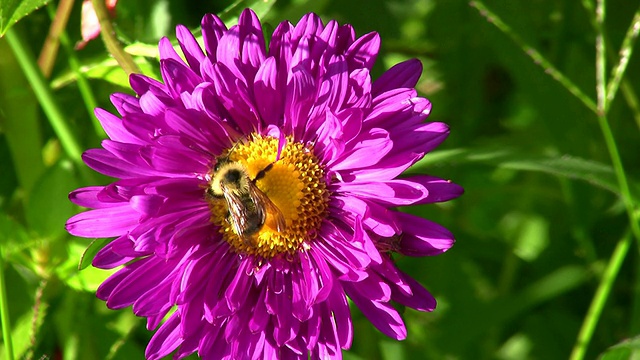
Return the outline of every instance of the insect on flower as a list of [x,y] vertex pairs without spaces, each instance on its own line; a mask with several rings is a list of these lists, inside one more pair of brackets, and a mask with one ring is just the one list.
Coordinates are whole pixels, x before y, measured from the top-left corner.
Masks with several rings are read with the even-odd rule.
[[276,231],[283,231],[286,226],[285,220],[281,211],[269,198],[265,193],[256,186],[256,181],[261,180],[273,166],[272,162],[259,172],[252,180],[249,176],[247,168],[240,163],[231,161],[226,157],[218,160],[214,168],[214,174],[208,194],[214,197],[222,197],[226,200],[228,211],[228,220],[232,225],[235,232],[247,245],[255,247],[257,245],[255,236],[265,224],[269,216],[276,220]]
[[202,19],[202,43],[185,26],[177,26],[177,39],[184,56],[179,55],[167,37],[159,43],[161,82],[143,75],[131,75],[130,82],[135,95],[115,93],[111,98],[118,114],[97,108],[95,113],[109,137],[102,142],[102,148],[86,150],[82,158],[90,168],[117,179],[109,185],[80,188],[70,194],[71,201],[90,210],[71,217],[66,226],[70,234],[88,238],[113,238],[93,259],[93,266],[105,269],[120,268],[97,289],[97,295],[111,309],[130,307],[136,315],[147,318],[147,329],[156,329],[144,355],[153,360],[172,354],[179,360],[195,352],[204,359],[338,359],[352,344],[354,334],[350,308],[351,301],[383,333],[395,339],[407,338],[407,329],[393,302],[421,311],[434,311],[437,302],[425,287],[395,266],[392,253],[418,257],[440,255],[455,243],[452,233],[437,223],[397,209],[406,206],[446,201],[461,196],[463,189],[450,181],[427,175],[400,175],[448,137],[449,129],[445,123],[427,121],[432,105],[415,90],[423,65],[415,58],[396,65],[374,81],[370,74],[380,46],[380,37],[374,32],[357,37],[354,28],[331,21],[324,23],[317,14],[306,14],[296,25],[284,20],[266,38],[256,13],[246,9],[229,29],[216,15],[208,14]]

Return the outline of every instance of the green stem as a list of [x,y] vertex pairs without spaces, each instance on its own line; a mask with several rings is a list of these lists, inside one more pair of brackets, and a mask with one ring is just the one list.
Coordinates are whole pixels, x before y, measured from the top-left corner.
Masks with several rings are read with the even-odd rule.
[[[607,91],[607,104],[606,108],[607,112],[616,94],[618,85],[621,89],[624,97],[632,113],[637,126],[640,128],[640,106],[637,97],[633,88],[629,83],[629,81],[622,76],[630,59],[633,43],[638,34],[637,33],[640,26],[639,19],[640,7],[636,12],[621,47],[621,57],[617,66],[613,74],[613,79],[609,84]],[[583,6],[586,10],[594,30],[598,31],[598,27],[594,14],[594,6],[591,0],[582,0]],[[607,55],[610,60],[615,62],[616,54],[612,51],[610,47],[607,47]],[[603,28],[601,29],[605,43],[609,43]],[[629,50],[625,54],[625,49]]]
[[[77,58],[76,54],[71,45],[66,32],[62,28],[59,32],[59,39],[67,55],[69,65],[73,72],[75,73],[79,90],[85,106],[93,125],[95,133],[101,138],[106,138],[106,134],[94,114],[94,109],[98,106],[88,81],[81,69],[80,63]],[[51,5],[46,7],[53,22],[55,18],[56,13]]]
[[101,27],[101,36],[109,53],[113,56],[124,71],[128,74],[137,73],[142,73],[135,62],[134,62],[132,57],[127,53],[125,51],[118,40],[115,35],[115,31],[111,23],[105,4],[104,0],[92,0],[92,4]]
[[620,85],[620,82],[625,72],[633,50],[633,44],[640,31],[640,6],[636,12],[624,39],[620,51],[620,58],[618,64],[613,71],[612,78],[608,85],[606,90],[607,94],[605,107],[605,111],[608,111],[613,100]]
[[11,331],[10,318],[8,306],[8,300],[6,290],[6,286],[4,274],[4,261],[2,252],[2,248],[0,245],[0,314],[2,326],[2,333],[5,351],[5,358],[9,360],[13,360],[14,358],[12,340],[11,335]]
[[551,77],[563,85],[567,90],[581,101],[586,106],[596,114],[597,108],[592,99],[585,94],[570,80],[562,73],[558,70],[541,54],[534,48],[529,45],[495,14],[488,9],[481,1],[471,1],[470,5],[476,8],[482,16],[486,17],[489,22],[494,25],[513,40],[536,64],[540,65]]
[[65,120],[65,117],[59,108],[55,100],[51,90],[37,65],[33,56],[25,46],[25,42],[21,41],[13,26],[6,32],[5,36],[21,67],[26,76],[54,131],[58,137],[64,150],[71,159],[77,163],[81,163],[82,148]]
[[[632,304],[630,307],[631,309],[629,317],[630,321],[628,334],[636,334],[640,333],[640,266],[636,265],[634,271],[635,269],[635,278],[633,286],[631,290]],[[636,216],[640,215],[640,213],[637,213]]]
[[605,0],[597,0],[595,12],[596,33],[596,43],[595,47],[596,53],[596,83],[597,105],[597,113],[599,118],[606,116],[606,95],[607,91],[606,86],[606,44],[604,40],[604,30],[605,8],[604,4]]
[[607,119],[606,115],[600,115],[598,118],[598,122],[602,132],[612,163],[617,180],[620,193],[630,221],[630,225],[634,236],[640,243],[640,227],[634,215],[635,207],[631,194],[625,171],[617,147],[615,140]]
[[640,227],[634,216],[635,206],[631,194],[627,178],[615,140],[607,118],[607,107],[606,52],[606,45],[604,39],[605,0],[599,0],[596,2],[595,15],[595,20],[597,33],[596,40],[596,82],[597,104],[597,119],[609,153],[617,180],[621,196],[626,209],[633,235],[640,243]]
[[581,360],[583,359],[594,332],[595,328],[603,310],[617,276],[627,254],[633,238],[628,230],[621,240],[619,240],[608,263],[591,303],[570,356],[570,360]]
[[[613,99],[621,80],[629,59],[632,40],[637,36],[635,27],[640,23],[635,18],[623,44],[623,50],[628,50],[622,56],[620,61],[614,72],[614,78],[607,89],[606,72],[606,47],[604,31],[605,9],[605,0],[598,0],[595,7],[595,16],[591,19],[597,32],[596,43],[596,87],[597,99],[596,103],[559,72],[540,54],[526,43],[480,1],[472,1],[471,5],[477,8],[480,13],[499,29],[512,38],[536,63],[541,65],[552,77],[558,81],[589,108],[596,113],[598,121],[616,176],[621,197],[624,203],[630,222],[631,231],[634,236],[627,236],[620,241],[614,252],[586,317],[571,356],[571,360],[579,360],[583,358],[602,310],[610,292],[614,280],[625,257],[633,237],[640,243],[640,227],[634,213],[634,205],[624,169],[616,143],[607,118],[607,112],[610,102],[609,98]],[[584,0],[583,3],[586,9],[594,9],[591,2]],[[608,97],[608,91],[614,92]]]
[[604,40],[605,0],[597,0],[595,10],[595,22],[597,34],[596,41],[596,85],[598,113],[597,118],[613,165],[621,195],[629,218],[632,236],[628,235],[619,242],[612,256],[609,264],[588,313],[571,356],[571,360],[579,360],[583,358],[594,330],[612,286],[613,282],[626,255],[633,237],[640,242],[640,227],[636,218],[634,206],[626,176],[615,140],[607,119],[608,96],[607,91],[612,88],[606,86],[606,45]]

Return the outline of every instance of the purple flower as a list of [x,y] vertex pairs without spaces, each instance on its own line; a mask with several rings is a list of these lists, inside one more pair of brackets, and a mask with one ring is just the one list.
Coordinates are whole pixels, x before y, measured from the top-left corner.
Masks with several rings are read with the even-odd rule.
[[448,137],[446,124],[425,121],[432,107],[429,101],[418,96],[414,88],[422,71],[419,60],[399,63],[373,82],[369,74],[380,45],[379,35],[373,32],[357,38],[352,27],[331,21],[324,25],[316,14],[305,15],[296,26],[284,21],[276,28],[267,46],[257,14],[245,9],[237,25],[227,29],[218,17],[206,14],[202,22],[204,52],[186,27],[178,26],[177,36],[185,62],[166,38],[159,42],[163,83],[140,75],[131,75],[130,83],[137,96],[114,94],[111,99],[120,116],[98,108],[95,113],[109,136],[100,149],[89,149],[83,156],[88,167],[117,179],[113,184],[78,189],[70,194],[71,202],[93,209],[72,217],[66,225],[70,234],[90,238],[115,238],[94,257],[93,266],[106,269],[123,267],[101,285],[96,294],[112,310],[132,306],[135,314],[146,318],[149,331],[159,326],[145,353],[152,360],[174,353],[178,359],[197,351],[203,359],[341,358],[341,350],[350,348],[353,332],[347,296],[381,332],[397,340],[406,338],[406,327],[391,301],[422,311],[433,311],[437,302],[423,286],[395,267],[390,255],[395,252],[409,256],[433,256],[448,250],[455,240],[448,230],[428,220],[395,210],[400,206],[446,201],[462,194],[461,186],[428,175],[398,176]]

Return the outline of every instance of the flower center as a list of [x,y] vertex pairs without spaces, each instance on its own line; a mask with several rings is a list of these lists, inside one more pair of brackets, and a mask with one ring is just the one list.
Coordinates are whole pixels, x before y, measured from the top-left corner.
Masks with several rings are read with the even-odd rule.
[[[287,139],[287,143],[277,161],[278,140],[272,137],[265,137],[253,134],[248,141],[240,142],[236,144],[218,159],[218,164],[212,172],[208,200],[212,214],[211,221],[220,226],[222,235],[235,251],[239,253],[249,254],[268,259],[281,255],[292,254],[300,250],[305,241],[313,239],[325,215],[328,202],[328,193],[323,169],[314,155],[311,147]],[[248,188],[253,186],[262,194],[256,199]],[[265,215],[264,219],[260,214],[259,207]]]

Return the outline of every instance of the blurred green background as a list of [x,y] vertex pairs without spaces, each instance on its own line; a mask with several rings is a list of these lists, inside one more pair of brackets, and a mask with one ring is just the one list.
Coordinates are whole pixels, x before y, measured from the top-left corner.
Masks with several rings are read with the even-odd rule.
[[[410,171],[451,179],[465,188],[465,195],[452,202],[406,209],[445,225],[456,235],[457,243],[448,253],[431,258],[396,257],[398,266],[423,283],[438,298],[439,306],[432,314],[403,309],[409,336],[401,343],[382,336],[354,307],[355,339],[351,350],[343,354],[346,359],[557,359],[569,358],[585,318],[596,326],[583,358],[640,358],[636,336],[640,331],[640,276],[638,242],[630,239],[629,213],[637,210],[640,173],[640,113],[637,94],[640,90],[640,59],[633,55],[606,117],[620,154],[631,196],[622,192],[596,113],[584,103],[596,102],[596,38],[600,33],[607,46],[606,79],[618,63],[620,47],[640,4],[633,0],[608,3],[604,25],[599,31],[594,19],[594,2],[561,0],[508,1],[488,0],[483,4],[512,29],[497,29],[498,20],[464,0],[320,0],[236,1],[120,0],[116,8],[116,31],[146,73],[158,75],[155,45],[161,36],[173,38],[176,23],[197,30],[204,12],[218,13],[231,23],[244,6],[255,7],[269,30],[282,20],[298,21],[303,14],[314,10],[324,19],[353,24],[359,36],[372,30],[381,33],[382,50],[374,69],[374,78],[399,61],[417,56],[425,64],[418,91],[433,102],[432,121],[444,121],[452,127],[449,139]],[[111,311],[93,295],[98,284],[110,274],[89,267],[78,272],[78,264],[91,240],[73,238],[64,231],[65,220],[79,210],[67,200],[67,193],[76,187],[109,183],[67,155],[5,38],[0,39],[0,238],[15,357],[47,359],[139,359],[152,333],[129,310]],[[66,123],[81,142],[82,150],[99,146],[100,138],[80,94],[74,63],[86,78],[98,105],[112,111],[108,96],[114,92],[130,92],[125,74],[108,55],[100,38],[71,53],[61,46],[48,81]],[[43,50],[56,0],[21,19],[12,29],[33,57]],[[527,56],[539,52],[590,100],[582,101],[551,76],[553,69]],[[81,2],[75,1],[66,28],[70,47],[80,40]],[[6,15],[20,6],[28,10],[39,2],[0,0],[2,28],[14,23]],[[602,313],[586,316],[597,287],[605,286]]]

